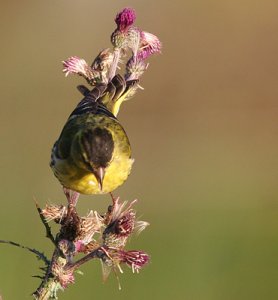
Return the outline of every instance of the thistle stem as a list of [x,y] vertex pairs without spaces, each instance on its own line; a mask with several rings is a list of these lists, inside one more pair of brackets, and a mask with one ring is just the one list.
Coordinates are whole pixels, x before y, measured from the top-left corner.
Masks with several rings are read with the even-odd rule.
[[38,289],[33,295],[36,300],[46,300],[51,299],[53,291],[54,290],[56,290],[57,282],[56,283],[52,277],[45,285],[44,287]]
[[67,270],[73,270],[73,271],[77,269],[82,265],[92,259],[97,258],[101,258],[104,254],[105,256],[105,252],[102,247],[101,247],[97,249],[88,254],[75,262],[67,265],[65,268]]
[[56,243],[51,231],[51,229],[47,221],[43,215],[42,212],[41,208],[38,205],[38,203],[36,203],[36,207],[39,214],[41,220],[46,230],[46,237],[50,239],[51,241],[55,246],[56,248]]
[[58,260],[60,251],[56,248],[55,249],[53,253],[51,261],[47,268],[47,269],[40,285],[37,289],[33,294],[34,298],[37,300],[46,300],[51,299],[54,295],[56,298],[56,292],[60,286],[59,282],[56,281],[51,272],[53,264]]

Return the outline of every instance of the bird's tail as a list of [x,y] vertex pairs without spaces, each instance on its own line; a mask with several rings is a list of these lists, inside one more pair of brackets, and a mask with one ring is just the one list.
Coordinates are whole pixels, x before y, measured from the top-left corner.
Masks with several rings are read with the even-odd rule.
[[101,97],[101,100],[112,113],[116,116],[118,114],[121,104],[125,101],[129,100],[135,93],[138,87],[138,80],[134,80],[126,81],[121,75],[117,74],[112,80],[112,81],[108,83],[107,88],[105,92],[103,97]]

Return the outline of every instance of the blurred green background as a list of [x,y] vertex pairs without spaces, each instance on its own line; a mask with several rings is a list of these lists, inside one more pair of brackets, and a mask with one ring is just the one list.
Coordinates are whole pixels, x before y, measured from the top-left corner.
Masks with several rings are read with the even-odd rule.
[[[1,81],[0,132],[1,136],[0,159],[1,176],[0,239],[9,239],[44,251],[49,256],[52,250],[35,209],[33,197],[43,206],[46,202],[65,203],[65,198],[49,167],[50,150],[66,119],[80,98],[75,86],[83,81],[77,77],[63,78],[61,61],[73,55],[81,56],[90,62],[101,49],[110,46],[109,37],[115,26],[114,15],[125,6],[131,6],[137,10],[137,26],[158,35],[163,43],[163,55],[153,57],[141,83],[145,89],[123,107],[119,117],[131,140],[135,164],[131,175],[125,185],[115,192],[125,200],[140,199],[136,209],[141,217],[152,225],[137,238],[130,240],[129,249],[145,249],[152,257],[151,264],[138,275],[133,275],[129,269],[121,277],[122,291],[118,291],[116,279],[112,275],[106,284],[101,283],[100,262],[92,262],[83,268],[85,276],[76,275],[76,283],[64,292],[59,299],[170,299],[203,300],[278,299],[277,277],[278,273],[278,191],[277,187],[278,149],[277,97],[278,93],[278,37],[277,0],[254,1],[187,0],[165,1],[143,0],[120,1],[58,0],[22,0],[1,1],[0,18],[1,45],[0,49]],[[5,300],[28,299],[40,282],[31,275],[38,275],[41,264],[32,254],[8,245],[0,245],[0,292]],[[77,206],[83,214],[90,209],[105,210],[110,200],[108,196],[89,197],[84,195]]]

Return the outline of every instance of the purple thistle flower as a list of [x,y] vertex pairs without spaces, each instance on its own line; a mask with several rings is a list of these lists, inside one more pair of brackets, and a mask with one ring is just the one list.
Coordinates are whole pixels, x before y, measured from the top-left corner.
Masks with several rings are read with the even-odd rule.
[[117,27],[120,31],[124,31],[130,27],[134,22],[136,18],[136,15],[135,10],[134,10],[130,8],[125,8],[120,12],[118,13],[115,19],[116,25],[117,23]]
[[143,268],[149,262],[150,258],[148,254],[142,251],[136,250],[132,250],[128,251],[120,250],[118,253],[120,261],[120,262],[125,263],[132,268],[133,273],[136,272],[138,273],[142,267]]
[[135,213],[133,210],[129,210],[124,213],[124,214],[114,221],[107,226],[103,233],[103,241],[104,245],[108,247],[108,248],[119,249],[123,248],[126,244],[128,238],[132,233],[134,231],[135,223]]
[[102,265],[103,279],[105,281],[113,270],[118,280],[119,285],[119,289],[121,289],[120,283],[119,281],[118,272],[123,273],[121,266],[121,264],[125,264],[132,268],[132,272],[137,273],[146,265],[147,265],[150,260],[150,258],[148,254],[142,251],[138,250],[133,250],[127,251],[120,249],[118,250],[114,248],[108,248],[104,251],[106,251],[106,255],[101,258]]
[[134,22],[136,17],[135,12],[133,9],[129,8],[125,8],[120,12],[118,13],[115,19],[117,26],[116,30],[112,33],[111,37],[111,41],[114,47],[118,48],[125,49],[129,47],[129,32],[128,32]]
[[129,237],[135,232],[139,233],[147,227],[150,224],[144,221],[140,221],[136,220],[136,213],[132,207],[138,200],[135,200],[128,204],[127,202],[120,203],[118,198],[114,200],[113,207],[109,210],[104,220],[106,227],[103,233],[103,244],[107,247],[111,249],[122,249],[126,244]]
[[107,229],[109,232],[109,226],[113,232],[123,236],[123,235],[128,236],[135,231],[137,234],[141,233],[149,224],[148,222],[136,220],[136,213],[132,207],[137,202],[137,198],[129,203],[125,201],[126,202],[121,203],[119,202],[119,198],[115,199],[115,200],[113,209],[111,213],[111,219],[108,225],[107,224]]
[[122,217],[117,220],[116,221],[114,227],[115,225],[115,232],[117,235],[124,236],[129,236],[133,231],[135,224],[135,212],[131,210],[127,212],[122,216]]

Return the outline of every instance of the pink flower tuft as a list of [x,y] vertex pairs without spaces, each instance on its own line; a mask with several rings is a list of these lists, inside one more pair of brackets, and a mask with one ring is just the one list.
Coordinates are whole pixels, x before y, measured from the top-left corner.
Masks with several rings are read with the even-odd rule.
[[86,248],[86,246],[82,240],[79,240],[74,243],[75,249],[75,251],[79,253],[80,252],[84,252]]
[[155,53],[160,53],[161,51],[162,46],[160,41],[157,36],[154,35],[148,32],[141,31],[141,43],[137,56],[138,58],[143,60],[147,58],[151,55]]
[[72,284],[76,281],[75,280],[73,273],[69,271],[70,272],[66,272],[61,276],[59,277],[59,281],[61,285],[64,289],[68,287],[67,286],[70,284]]
[[117,26],[120,31],[124,31],[130,27],[134,22],[136,18],[135,10],[134,10],[130,8],[125,8],[120,12],[118,13],[115,19]]
[[62,62],[64,67],[63,71],[67,77],[70,74],[86,74],[89,67],[85,60],[80,58],[76,56],[73,56]]
[[137,274],[141,268],[145,266],[149,262],[150,258],[148,254],[142,251],[135,250],[127,251],[122,250],[117,253],[121,256],[120,257],[121,262],[125,263],[131,267],[133,272],[135,272],[136,270]]
[[55,278],[56,277],[64,290],[68,285],[74,283],[75,281],[73,273],[73,269],[65,269],[66,259],[61,259],[56,261],[52,264],[52,268],[51,271]]

